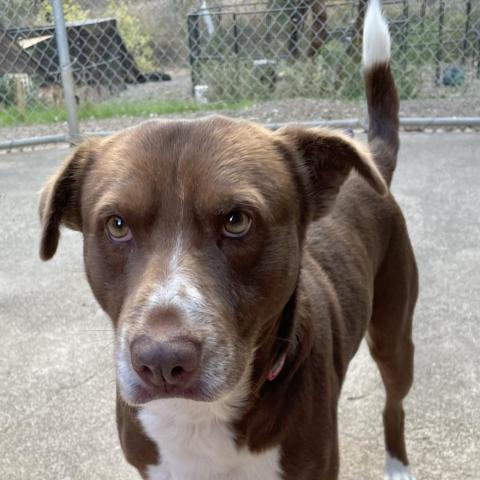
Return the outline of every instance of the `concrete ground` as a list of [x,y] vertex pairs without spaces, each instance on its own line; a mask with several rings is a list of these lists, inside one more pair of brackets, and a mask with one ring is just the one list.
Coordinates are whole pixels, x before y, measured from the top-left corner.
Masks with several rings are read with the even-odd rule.
[[[123,459],[115,431],[114,404],[114,373],[112,359],[112,335],[109,322],[97,307],[89,290],[83,271],[80,234],[64,231],[58,254],[51,262],[43,263],[37,257],[39,229],[36,211],[38,190],[66,154],[66,150],[45,150],[27,154],[0,155],[0,479],[133,479],[138,477]],[[421,276],[421,292],[414,324],[416,347],[416,382],[407,402],[407,437],[411,460],[417,479],[478,479],[480,474],[480,135],[476,133],[403,134],[401,156],[393,188],[405,212],[418,259]],[[373,363],[363,347],[351,366],[341,401],[341,480],[381,479],[383,458],[381,419],[383,388]]]

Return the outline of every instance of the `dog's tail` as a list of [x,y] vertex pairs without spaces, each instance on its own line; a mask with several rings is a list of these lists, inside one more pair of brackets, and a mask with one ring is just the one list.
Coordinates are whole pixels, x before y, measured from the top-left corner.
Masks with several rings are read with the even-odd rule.
[[363,66],[369,121],[368,140],[376,162],[387,183],[390,185],[397,161],[397,156],[399,145],[399,101],[394,79],[390,67],[390,36],[387,23],[382,14],[380,0],[369,0],[364,23],[363,44]]

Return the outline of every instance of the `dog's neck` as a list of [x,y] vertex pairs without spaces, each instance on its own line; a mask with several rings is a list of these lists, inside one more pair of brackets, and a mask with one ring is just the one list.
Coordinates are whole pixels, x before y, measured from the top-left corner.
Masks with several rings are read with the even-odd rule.
[[[278,338],[257,350],[251,378],[251,391],[240,417],[232,423],[236,434],[237,443],[240,447],[247,446],[253,452],[260,451],[267,446],[275,446],[284,432],[283,426],[298,392],[303,391],[301,386],[305,379],[303,374],[305,366],[308,362],[313,350],[313,343],[312,326],[308,318],[298,309],[297,297],[302,294],[298,286],[294,294],[287,303],[277,323],[277,331]],[[284,354],[285,359],[281,370],[273,380],[268,380],[268,375]]]
[[[282,367],[288,353],[292,345],[294,329],[297,292],[297,286],[285,306],[281,315],[277,332],[275,337],[274,362],[271,371],[279,368],[281,363]],[[275,376],[275,378],[281,373],[279,370]]]
[[269,388],[268,384],[272,382],[281,383],[288,382],[294,372],[299,366],[298,361],[305,356],[304,347],[305,329],[297,312],[297,299],[300,287],[297,285],[283,309],[276,322],[272,322],[271,330],[262,334],[262,342],[257,348],[251,377],[253,397],[258,398],[263,388]]
[[[226,398],[216,402],[208,403],[177,399],[155,401],[140,409],[140,420],[149,437],[159,446],[167,463],[158,467],[162,473],[169,461],[172,468],[178,468],[182,478],[189,478],[187,473],[196,469],[207,469],[211,478],[224,478],[232,473],[226,470],[238,466],[236,462],[244,463],[246,452],[253,452],[247,463],[251,463],[252,471],[245,478],[277,478],[267,465],[279,465],[275,430],[280,429],[288,409],[285,392],[296,389],[301,376],[296,374],[304,363],[311,348],[309,337],[297,311],[297,290],[296,288],[275,324],[271,340],[260,349],[251,369],[247,370],[239,384]],[[268,374],[283,357],[285,361],[275,379],[268,380]],[[196,438],[204,439],[199,443],[191,442],[192,432],[196,432]],[[205,457],[202,461],[197,457],[200,450]],[[259,367],[267,357],[266,367]],[[193,462],[185,462],[185,458],[190,458]],[[270,449],[265,451],[265,444]]]

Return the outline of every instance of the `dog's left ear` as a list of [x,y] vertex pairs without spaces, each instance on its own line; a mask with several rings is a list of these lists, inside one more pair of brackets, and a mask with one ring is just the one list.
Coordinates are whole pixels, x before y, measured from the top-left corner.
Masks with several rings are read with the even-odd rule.
[[287,148],[296,155],[299,169],[304,180],[309,198],[312,220],[327,214],[335,200],[341,186],[345,181],[353,168],[366,180],[375,191],[382,195],[387,194],[388,188],[367,147],[352,139],[343,133],[321,128],[310,129],[291,127],[279,129],[275,134],[286,143]]
[[56,174],[49,180],[40,193],[39,213],[42,229],[40,248],[40,257],[44,260],[49,260],[56,252],[60,236],[60,228],[62,224],[68,228],[75,230],[82,230],[82,222],[80,208],[80,201],[82,189],[86,174],[96,155],[97,148],[101,139],[91,139],[81,144],[65,161]]

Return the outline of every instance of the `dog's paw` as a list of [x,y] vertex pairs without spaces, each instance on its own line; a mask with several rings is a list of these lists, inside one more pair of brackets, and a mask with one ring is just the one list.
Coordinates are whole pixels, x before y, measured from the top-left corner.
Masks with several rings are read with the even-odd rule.
[[407,471],[405,472],[384,473],[384,480],[416,480],[415,478],[410,472]]
[[172,477],[170,473],[162,463],[158,465],[152,465],[148,466],[147,471],[147,480],[172,480]]
[[401,461],[387,454],[385,462],[384,475],[384,480],[415,480],[415,478],[410,472],[408,466],[404,465]]

